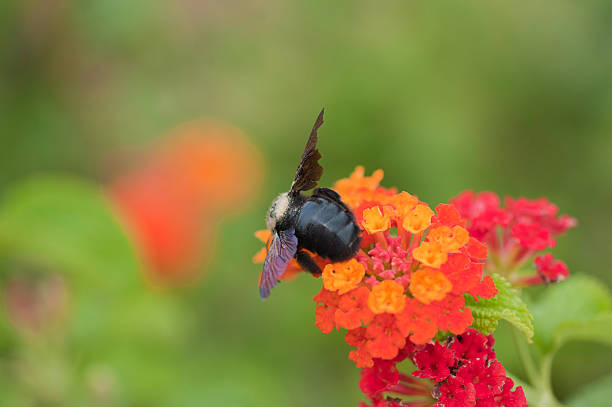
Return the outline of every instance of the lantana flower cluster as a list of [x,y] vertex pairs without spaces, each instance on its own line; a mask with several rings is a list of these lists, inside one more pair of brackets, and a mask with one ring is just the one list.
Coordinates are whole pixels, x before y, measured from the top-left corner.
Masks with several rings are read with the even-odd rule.
[[[577,225],[577,220],[567,215],[558,216],[558,207],[544,198],[530,200],[523,197],[516,199],[506,198],[504,207],[501,207],[499,196],[491,192],[475,193],[471,191],[465,191],[450,201],[467,221],[467,229],[471,235],[486,245],[489,250],[489,259],[486,271],[500,273],[516,286],[523,286],[563,281],[570,274],[565,263],[554,258],[551,253],[541,254],[543,250],[556,247],[555,237]],[[524,268],[532,259],[535,266],[535,272],[525,272]]]
[[497,292],[491,277],[483,276],[483,261],[487,255],[486,246],[470,236],[457,210],[451,205],[440,204],[434,213],[429,206],[410,194],[381,187],[382,171],[378,170],[370,177],[364,176],[364,168],[358,167],[349,178],[338,181],[334,188],[352,209],[363,232],[361,248],[356,257],[347,261],[325,265],[322,275],[324,288],[313,299],[319,304],[316,310],[316,325],[323,333],[330,333],[334,328],[347,330],[344,340],[355,349],[348,354],[359,368],[372,367],[375,359],[393,360],[407,343],[424,344],[432,340],[439,331],[462,334],[473,321],[472,313],[465,305],[465,294],[485,298],[492,298]]
[[[334,188],[353,212],[362,232],[361,248],[354,257],[344,262],[332,263],[312,254],[322,271],[322,289],[313,299],[317,303],[315,325],[324,333],[344,329],[346,343],[355,348],[348,353],[361,371],[360,388],[372,404],[361,403],[359,407],[453,407],[466,406],[489,407],[523,407],[527,405],[522,387],[516,388],[493,351],[494,339],[470,328],[474,318],[465,300],[471,296],[477,301],[492,298],[498,293],[490,274],[497,273],[505,277],[516,287],[561,281],[569,276],[567,266],[543,250],[556,246],[555,238],[577,224],[575,219],[567,215],[557,216],[558,208],[543,197],[536,200],[506,198],[503,208],[498,196],[490,192],[476,193],[467,191],[452,199],[450,204],[440,204],[433,210],[414,195],[379,186],[384,174],[380,169],[366,177],[363,167],[357,167],[349,177],[338,181]],[[280,279],[288,279],[300,272],[300,265],[293,259]],[[410,375],[399,371],[407,359],[417,368]],[[270,232],[260,231],[255,235],[270,245]],[[268,251],[265,247],[253,259],[262,263]],[[536,272],[526,272],[523,268],[533,259]]]
[[[424,345],[414,345],[409,341],[393,360],[375,359],[372,367],[362,369],[359,385],[363,393],[367,395],[372,404],[361,403],[359,407],[400,407],[404,406],[419,407],[433,406],[438,407],[493,407],[497,406],[512,407],[523,407],[527,405],[523,390],[520,386],[513,390],[514,382],[508,377],[502,364],[497,360],[493,349],[494,341],[493,336],[486,336],[475,330],[469,329],[461,335],[450,336],[443,342],[437,342]],[[410,376],[398,371],[398,364],[408,358],[416,368]]]

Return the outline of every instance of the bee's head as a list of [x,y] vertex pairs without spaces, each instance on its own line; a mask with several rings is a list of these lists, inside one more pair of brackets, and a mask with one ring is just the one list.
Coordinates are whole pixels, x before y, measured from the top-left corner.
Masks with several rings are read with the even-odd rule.
[[289,193],[286,192],[279,195],[272,203],[266,215],[266,225],[269,231],[273,231],[276,226],[278,221],[283,218],[289,209],[290,203]]

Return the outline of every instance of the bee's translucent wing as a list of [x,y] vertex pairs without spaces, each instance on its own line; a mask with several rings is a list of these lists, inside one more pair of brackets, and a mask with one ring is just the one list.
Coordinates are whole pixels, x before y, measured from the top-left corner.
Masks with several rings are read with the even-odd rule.
[[277,283],[279,278],[284,272],[289,262],[294,256],[297,250],[297,238],[293,229],[292,229],[273,234],[273,238],[264,262],[263,271],[260,280],[259,287],[261,297],[265,299],[270,295],[270,291]]
[[317,149],[317,143],[318,139],[317,132],[319,128],[323,123],[324,108],[322,109],[317,118],[309,137],[294,179],[291,188],[291,192],[295,194],[314,188],[321,177],[324,169],[319,165],[318,161],[321,157],[321,155]]

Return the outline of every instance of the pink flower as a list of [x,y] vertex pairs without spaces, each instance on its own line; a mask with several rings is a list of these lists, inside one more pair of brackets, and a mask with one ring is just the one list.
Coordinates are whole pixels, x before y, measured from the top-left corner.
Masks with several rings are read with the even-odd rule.
[[[558,216],[558,207],[544,198],[530,200],[523,197],[517,199],[505,198],[505,207],[502,208],[498,196],[491,192],[482,192],[477,194],[472,191],[465,191],[450,201],[467,221],[467,229],[471,235],[486,245],[490,256],[486,268],[489,273],[495,272],[502,275],[515,285],[520,286],[557,282],[567,278],[568,270],[564,263],[553,260],[552,255],[536,256],[540,251],[555,247],[556,243],[555,237],[576,226],[578,221],[567,215]],[[535,257],[537,275],[526,273],[523,267]]]

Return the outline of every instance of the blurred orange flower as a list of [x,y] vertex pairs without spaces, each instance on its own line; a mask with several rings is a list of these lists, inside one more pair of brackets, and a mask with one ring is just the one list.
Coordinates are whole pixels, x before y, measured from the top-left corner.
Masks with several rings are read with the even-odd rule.
[[111,198],[118,208],[119,214],[140,251],[142,259],[150,277],[155,281],[166,282],[182,282],[191,280],[213,250],[215,233],[219,219],[246,206],[261,183],[263,174],[260,153],[248,141],[244,134],[234,127],[212,122],[197,121],[183,125],[172,131],[156,146],[150,150],[127,171],[114,178],[108,187]]

